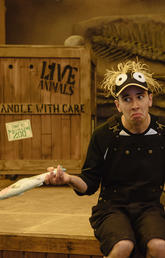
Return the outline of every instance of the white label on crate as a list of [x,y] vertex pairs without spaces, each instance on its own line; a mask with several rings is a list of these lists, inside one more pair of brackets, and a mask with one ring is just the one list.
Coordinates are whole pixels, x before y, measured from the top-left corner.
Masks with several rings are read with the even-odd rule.
[[10,141],[12,141],[24,139],[33,137],[32,133],[30,120],[26,119],[28,120],[23,120],[7,123],[6,124],[6,128],[9,142]]

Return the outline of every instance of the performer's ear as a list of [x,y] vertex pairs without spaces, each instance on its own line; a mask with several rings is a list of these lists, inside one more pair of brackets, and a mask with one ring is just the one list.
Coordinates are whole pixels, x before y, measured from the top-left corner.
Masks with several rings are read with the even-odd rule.
[[153,94],[152,93],[148,93],[149,99],[149,107],[152,107],[153,100],[152,102],[153,98]]
[[121,112],[119,101],[118,99],[115,99],[114,102],[118,111]]

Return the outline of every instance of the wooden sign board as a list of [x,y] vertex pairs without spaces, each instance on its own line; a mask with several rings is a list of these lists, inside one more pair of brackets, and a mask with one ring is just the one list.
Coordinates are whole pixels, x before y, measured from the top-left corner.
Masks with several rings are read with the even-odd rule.
[[[76,174],[80,172],[81,167],[84,161],[88,145],[95,122],[96,114],[95,65],[92,58],[89,49],[84,47],[76,47],[72,48],[52,46],[6,46],[0,47],[0,134],[1,141],[0,152],[0,169],[2,174],[36,174],[44,172],[48,166],[55,166],[59,164],[66,168],[68,172]],[[29,121],[31,128],[29,131],[24,129],[23,121]],[[15,131],[8,133],[11,129],[11,125],[15,126]]]

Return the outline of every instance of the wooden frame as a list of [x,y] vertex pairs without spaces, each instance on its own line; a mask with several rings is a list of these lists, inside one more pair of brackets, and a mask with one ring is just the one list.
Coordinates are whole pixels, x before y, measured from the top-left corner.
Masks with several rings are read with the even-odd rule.
[[6,38],[6,26],[5,21],[6,13],[5,0],[0,0],[0,44],[5,44]]

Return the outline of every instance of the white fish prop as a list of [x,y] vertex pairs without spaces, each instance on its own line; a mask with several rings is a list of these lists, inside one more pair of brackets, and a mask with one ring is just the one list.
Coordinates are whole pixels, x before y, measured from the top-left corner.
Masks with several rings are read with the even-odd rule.
[[[49,172],[48,172],[38,175],[27,178],[24,178],[19,180],[15,183],[7,187],[0,191],[0,200],[6,199],[15,196],[20,195],[25,192],[36,187],[42,186],[44,182],[47,175],[51,173]],[[53,173],[56,174],[57,170],[58,169],[54,169]],[[61,169],[64,171],[66,171],[66,169],[64,168]]]

